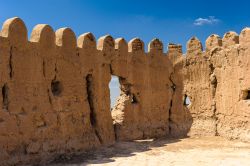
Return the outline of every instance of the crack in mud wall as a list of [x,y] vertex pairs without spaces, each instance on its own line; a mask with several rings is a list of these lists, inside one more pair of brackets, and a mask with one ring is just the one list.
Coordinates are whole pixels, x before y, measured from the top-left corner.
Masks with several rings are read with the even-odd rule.
[[13,61],[12,63],[13,59],[12,61],[13,53],[12,55],[13,47],[10,47],[10,52],[9,65],[9,75],[10,79],[12,79],[13,73],[13,63],[12,65]]
[[94,129],[96,135],[98,139],[101,144],[103,143],[102,139],[96,128],[96,124],[97,122],[95,110],[93,100],[94,100],[93,87],[93,78],[91,74],[88,74],[86,77],[87,93],[87,98],[90,109],[90,120],[91,124]]
[[171,135],[171,129],[172,131],[171,127],[171,123],[173,123],[171,117],[172,112],[173,100],[175,94],[176,86],[172,79],[173,72],[172,74],[171,72],[169,79],[171,83],[171,86],[170,86],[172,90],[172,93],[170,102],[169,115],[169,120],[168,118],[169,124],[169,132]]

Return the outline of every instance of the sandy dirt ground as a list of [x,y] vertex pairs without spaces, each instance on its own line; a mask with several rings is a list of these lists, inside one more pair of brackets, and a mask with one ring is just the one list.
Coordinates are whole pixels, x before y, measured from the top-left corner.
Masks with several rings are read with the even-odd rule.
[[142,140],[131,142],[120,142],[110,147],[103,148],[96,151],[87,152],[76,156],[66,157],[61,157],[53,162],[50,166],[85,166],[89,165],[126,166],[134,166],[132,165],[141,166],[162,166],[160,165],[169,166],[197,165],[218,166],[250,166],[250,143],[246,143],[237,141],[231,141],[218,137],[208,137],[204,138],[196,138],[174,139]]

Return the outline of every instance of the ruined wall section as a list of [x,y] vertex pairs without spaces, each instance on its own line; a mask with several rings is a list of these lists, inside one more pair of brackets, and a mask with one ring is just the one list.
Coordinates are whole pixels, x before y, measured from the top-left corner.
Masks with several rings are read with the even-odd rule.
[[[185,56],[178,54],[174,55],[173,53],[169,52],[170,58],[175,56],[177,60],[173,61],[174,67],[174,72],[172,76],[172,79],[175,85],[170,121],[171,135],[177,137],[177,136],[196,135],[214,135],[215,131],[215,120],[213,116],[213,110],[212,87],[210,81],[210,76],[212,72],[210,68],[210,63],[208,59],[202,51],[202,46],[200,41],[196,38],[191,38],[187,44],[187,52]],[[186,103],[186,100],[190,100],[190,103]]]
[[27,30],[22,20],[18,18],[14,18],[8,20],[4,23],[0,38],[0,51],[1,85],[2,91],[1,100],[0,123],[0,140],[1,144],[0,153],[1,163],[6,164],[36,163],[46,161],[57,156],[70,154],[100,146],[113,144],[115,140],[113,126],[110,111],[110,106],[105,99],[110,95],[108,89],[103,90],[103,84],[107,85],[110,79],[109,71],[109,67],[103,70],[103,61],[101,55],[105,46],[101,50],[97,50],[95,46],[95,40],[91,34],[85,34],[76,39],[74,32],[68,28],[62,28],[54,32],[50,26],[46,25],[38,25],[33,29],[30,41],[28,41]]
[[[128,140],[166,136],[169,132],[169,112],[172,93],[171,89],[172,83],[169,78],[172,72],[172,64],[163,52],[163,43],[157,39],[152,40],[148,47],[148,53],[144,53],[144,43],[138,38],[132,40],[127,44],[125,40],[121,38],[115,40],[109,35],[101,37],[97,42],[91,32],[80,35],[77,40],[73,31],[69,28],[61,28],[54,32],[50,25],[40,24],[34,27],[29,41],[26,26],[20,18],[13,18],[6,21],[3,26],[0,38],[0,52],[1,84],[2,92],[0,105],[2,109],[0,113],[0,133],[1,159],[2,163],[9,164],[42,163],[54,158],[98,147],[102,145],[112,145],[116,140]],[[121,84],[121,94],[111,116],[109,83],[112,75],[118,76]]]
[[229,32],[224,35],[222,39],[222,44],[218,47],[213,49],[212,60],[215,67],[215,73],[217,80],[218,84],[215,97],[216,105],[216,110],[218,121],[217,126],[218,134],[225,137],[232,139],[241,139],[246,141],[250,141],[250,121],[249,123],[250,115],[249,111],[250,109],[250,102],[249,91],[250,87],[249,74],[250,66],[249,62],[250,56],[250,51],[249,53],[250,45],[249,40],[250,36],[250,32],[249,28],[244,28],[239,36],[234,32]]
[[[173,96],[173,102],[172,106],[170,120],[171,136],[187,136],[206,135],[210,136],[214,135],[223,136],[232,139],[239,139],[249,141],[249,83],[249,78],[248,74],[249,68],[249,29],[247,28],[241,32],[240,38],[235,32],[227,32],[222,39],[217,35],[211,35],[206,41],[206,49],[204,52],[201,43],[197,38],[191,38],[187,44],[187,52],[185,55],[181,56],[178,46],[171,45],[168,54],[174,66],[174,72],[172,78],[175,88]],[[185,99],[188,95],[192,104],[188,105],[185,104]]]
[[[146,138],[159,137],[168,135],[169,129],[168,125],[170,101],[171,101],[171,83],[168,77],[172,71],[172,64],[163,52],[163,45],[161,41],[157,39],[152,40],[149,44],[148,49],[148,53],[144,53],[144,44],[138,37],[129,42],[127,48],[124,40],[118,39],[116,42],[117,47],[116,52],[116,57],[120,57],[113,60],[111,64],[113,73],[111,74],[118,76],[121,84],[121,93],[113,110],[112,111],[112,116],[114,120],[115,132],[118,140],[129,140]],[[123,63],[124,68],[121,71],[117,65]]]

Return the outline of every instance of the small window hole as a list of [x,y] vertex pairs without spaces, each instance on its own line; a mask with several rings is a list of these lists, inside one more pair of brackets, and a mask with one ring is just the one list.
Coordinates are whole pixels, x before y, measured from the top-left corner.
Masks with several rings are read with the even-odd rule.
[[134,104],[138,103],[138,101],[135,95],[133,93],[131,96],[131,103]]
[[60,96],[60,95],[62,92],[62,86],[61,82],[53,80],[51,83],[51,87],[52,93],[54,96]]
[[246,100],[250,100],[250,89],[247,93],[247,95]]
[[192,103],[191,102],[190,98],[186,95],[184,97],[184,106],[188,106]]
[[9,89],[7,85],[8,84],[4,84],[4,86],[2,88],[2,95],[3,109],[8,110],[9,101],[8,92],[9,94]]
[[250,90],[244,90],[243,93],[243,97],[242,95],[243,100],[250,100]]

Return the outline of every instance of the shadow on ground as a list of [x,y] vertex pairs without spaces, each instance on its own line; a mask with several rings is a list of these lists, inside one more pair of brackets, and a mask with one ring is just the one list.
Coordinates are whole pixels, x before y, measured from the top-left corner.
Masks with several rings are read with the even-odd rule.
[[79,165],[84,166],[90,164],[101,164],[113,162],[115,161],[112,157],[127,157],[134,156],[136,153],[148,151],[152,149],[153,148],[159,147],[166,146],[169,144],[174,143],[181,141],[180,139],[172,139],[163,138],[155,140],[151,139],[143,140],[138,140],[130,142],[118,142],[113,145],[109,147],[103,147],[99,149],[91,151],[88,151],[77,155],[69,156],[61,156],[49,164],[49,166],[73,166]]

